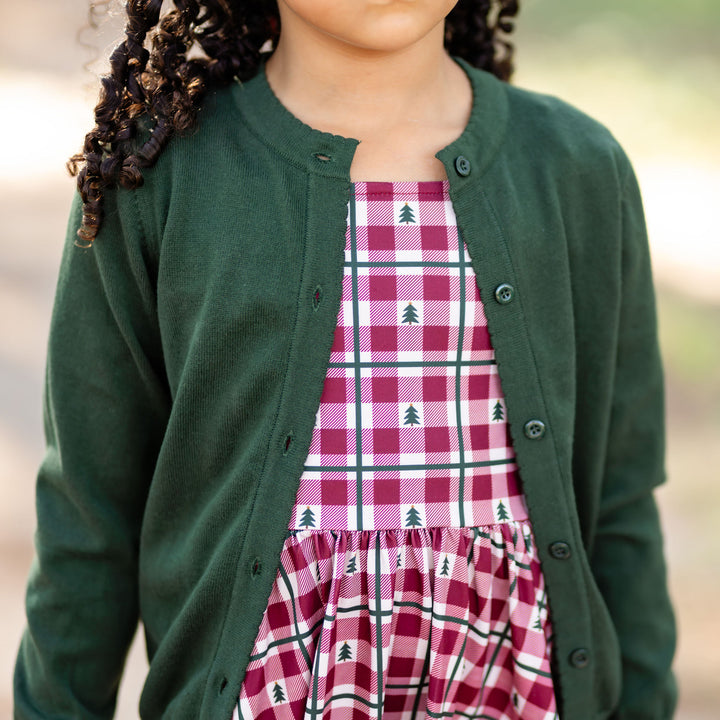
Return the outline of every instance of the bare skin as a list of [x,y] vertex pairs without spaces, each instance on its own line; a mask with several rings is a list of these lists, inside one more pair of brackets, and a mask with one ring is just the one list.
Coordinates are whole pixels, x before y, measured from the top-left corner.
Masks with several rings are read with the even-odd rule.
[[454,5],[454,0],[279,0],[282,30],[277,49],[267,64],[267,80],[282,103],[299,119],[316,129],[360,140],[350,171],[352,181],[445,180],[445,168],[433,155],[463,133],[472,106],[472,90],[465,74],[443,49],[444,17]]

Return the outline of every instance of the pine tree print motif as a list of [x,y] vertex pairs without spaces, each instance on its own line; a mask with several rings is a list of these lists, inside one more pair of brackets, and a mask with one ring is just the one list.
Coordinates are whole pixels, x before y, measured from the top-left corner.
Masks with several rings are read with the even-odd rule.
[[500,422],[504,420],[504,412],[502,404],[500,401],[497,401],[493,409],[492,420],[494,422]]
[[418,412],[411,403],[405,412],[404,421],[403,425],[415,425],[420,424],[420,420]]
[[510,519],[510,516],[505,506],[501,500],[497,507],[497,519],[500,521],[504,521]]
[[450,565],[448,556],[446,555],[443,562],[440,573],[441,576],[449,576]]
[[400,213],[399,222],[407,224],[417,222],[414,216],[413,209],[406,202]]
[[339,653],[338,658],[339,661],[343,661],[352,659],[352,652],[350,647],[347,641],[345,641],[342,646]]
[[537,599],[537,606],[538,616],[536,621],[533,625],[534,630],[543,631],[542,618],[543,614],[547,607],[544,596]]
[[422,525],[420,514],[415,506],[411,506],[406,515],[406,527],[413,527]]
[[525,532],[524,532],[523,536],[524,542],[525,552],[530,552],[531,550],[532,542],[529,533]]
[[419,324],[419,319],[418,314],[416,309],[410,301],[403,311],[402,322],[401,324]]
[[283,689],[278,682],[275,682],[273,689],[273,694],[275,705],[286,701]]
[[547,607],[544,597],[542,597],[538,599],[537,605],[539,613],[542,613]]
[[300,524],[304,527],[315,527],[315,517],[313,512],[308,505],[303,513],[300,520]]
[[356,560],[356,555],[353,555],[348,563],[346,570],[346,574],[352,574],[356,572],[357,571]]

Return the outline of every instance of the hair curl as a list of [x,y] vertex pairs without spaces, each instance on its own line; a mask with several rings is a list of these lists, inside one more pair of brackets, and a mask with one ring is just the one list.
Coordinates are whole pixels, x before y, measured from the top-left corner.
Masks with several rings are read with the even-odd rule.
[[[91,246],[100,228],[104,189],[115,186],[134,190],[143,183],[142,169],[153,166],[172,136],[188,130],[195,124],[197,112],[209,88],[228,84],[235,78],[245,82],[256,74],[263,59],[277,43],[280,25],[276,0],[174,0],[172,9],[162,14],[163,0],[127,0],[125,38],[111,54],[109,73],[101,79],[100,97],[95,109],[95,127],[86,135],[82,151],[68,161],[68,171],[75,176],[83,204],[83,215],[78,234],[80,246]],[[449,52],[508,82],[513,70],[513,45],[501,36],[512,33],[514,18],[518,11],[518,0],[460,0],[445,20],[445,45]]]

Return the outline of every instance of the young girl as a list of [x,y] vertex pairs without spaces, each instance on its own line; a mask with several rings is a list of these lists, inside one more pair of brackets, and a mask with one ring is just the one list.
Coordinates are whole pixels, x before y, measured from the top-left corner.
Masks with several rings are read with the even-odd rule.
[[140,617],[151,665],[140,704],[143,719],[436,718],[661,720],[672,716],[675,697],[670,665],[675,640],[653,489],[663,478],[662,383],[647,245],[638,188],[626,157],[606,129],[559,101],[509,87],[511,50],[500,34],[510,32],[516,1],[465,0],[178,0],[161,18],[161,0],[129,0],[127,37],[113,55],[92,130],[78,159],[80,196],[71,217],[50,336],[46,396],[47,456],[39,472],[37,554],[28,590],[28,622],[15,673],[16,718],[110,718],[126,652]]

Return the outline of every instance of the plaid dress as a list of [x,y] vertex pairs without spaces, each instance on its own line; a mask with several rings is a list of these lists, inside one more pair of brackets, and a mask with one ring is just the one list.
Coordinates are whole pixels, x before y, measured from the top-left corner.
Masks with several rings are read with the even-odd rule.
[[550,664],[550,624],[544,584],[506,421],[506,410],[481,300],[466,248],[458,232],[446,182],[355,183],[349,207],[342,302],[325,385],[278,572],[232,719],[408,720],[412,718],[489,718],[493,720],[553,720],[557,718]]

